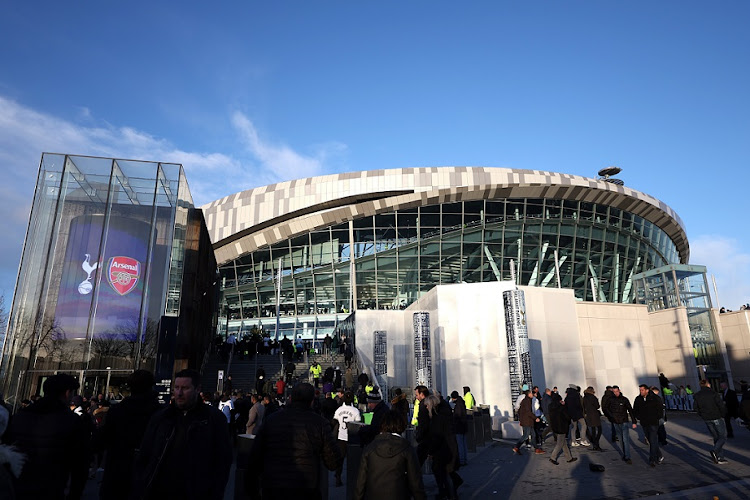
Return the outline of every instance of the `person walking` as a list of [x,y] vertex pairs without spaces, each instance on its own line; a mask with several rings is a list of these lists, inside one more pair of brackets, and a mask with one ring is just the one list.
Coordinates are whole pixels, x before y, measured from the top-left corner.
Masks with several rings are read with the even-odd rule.
[[589,446],[590,442],[586,438],[587,428],[583,410],[582,399],[579,388],[572,383],[566,391],[565,404],[573,424],[573,428],[577,434],[580,430],[580,438],[575,436],[571,435],[571,446]]
[[660,451],[659,446],[658,432],[659,420],[662,416],[662,403],[660,398],[654,394],[646,384],[640,384],[639,389],[640,395],[634,399],[633,412],[637,420],[639,420],[643,429],[644,435],[649,445],[649,466],[654,467],[659,463],[663,463],[663,458]]
[[466,440],[466,433],[468,430],[467,415],[464,399],[459,395],[458,391],[453,391],[450,396],[451,400],[454,404],[453,413],[454,433],[455,433],[458,449],[460,465],[464,466],[467,465],[468,455]]
[[630,445],[629,424],[628,415],[632,421],[632,429],[636,428],[636,421],[631,404],[625,396],[621,394],[619,386],[615,385],[612,388],[613,395],[609,398],[607,410],[610,417],[610,421],[614,424],[617,436],[622,445],[623,461],[630,465],[632,462],[630,455]]
[[341,452],[342,458],[342,462],[336,470],[336,487],[344,485],[342,481],[343,460],[346,459],[348,442],[348,435],[347,422],[361,422],[361,415],[359,411],[353,404],[354,397],[352,391],[346,391],[343,396],[343,404],[337,408],[334,413],[333,418],[338,424],[337,443]]
[[606,386],[605,391],[601,399],[601,406],[602,412],[607,419],[610,423],[611,439],[612,442],[617,442],[618,440],[615,429],[615,425],[611,417],[608,413],[609,400],[613,394],[611,386]]
[[600,406],[599,401],[595,394],[595,390],[592,386],[588,386],[584,392],[583,403],[584,416],[590,435],[590,441],[592,445],[592,449],[596,451],[603,451],[599,445],[602,432]]
[[132,394],[111,407],[107,415],[107,422],[99,435],[100,446],[106,452],[105,459],[104,472],[100,488],[100,500],[125,500],[129,498],[131,489],[131,482],[120,480],[124,477],[131,478],[133,471],[133,462],[151,417],[162,408],[153,389],[155,381],[151,372],[144,370],[136,370],[127,379]]
[[555,465],[559,465],[557,459],[562,451],[569,463],[575,462],[577,458],[573,457],[568,445],[566,437],[570,427],[571,419],[564,402],[558,392],[551,394],[551,401],[549,406],[550,420],[550,426],[555,436],[556,444],[550,456],[550,462]]
[[372,443],[365,448],[361,458],[354,494],[354,500],[377,500],[384,498],[391,500],[426,500],[425,492],[418,458],[415,451],[401,435],[406,430],[406,422],[398,411],[389,410],[385,415],[381,424],[380,431]]
[[[532,391],[527,389],[525,392],[525,398],[522,399],[519,409],[519,420],[523,431],[522,436],[516,443],[513,449],[513,452],[519,455],[521,454],[521,448],[526,440],[532,436],[535,423],[541,420],[535,416],[533,408],[533,400],[535,399],[532,395]],[[535,454],[542,454],[545,452],[540,449],[538,444],[535,443],[536,447]]]
[[452,411],[448,403],[434,395],[430,395],[424,400],[429,420],[428,453],[432,458],[432,469],[439,491],[439,495],[445,498],[453,499],[457,497],[457,490],[464,480],[456,473],[460,466],[457,442],[452,429]]
[[147,427],[134,465],[135,477],[132,498],[160,500],[167,498],[178,498],[192,500],[222,500],[232,461],[231,443],[227,422],[224,414],[213,406],[200,403],[198,397],[201,385],[199,372],[187,369],[175,374],[172,404],[154,414]]
[[709,381],[704,379],[700,381],[700,390],[694,396],[694,406],[697,413],[703,420],[713,438],[714,446],[710,453],[712,460],[717,464],[726,464],[727,462],[723,454],[723,447],[726,442],[727,435],[724,417],[726,416],[727,412],[726,406],[720,394],[714,391],[711,387]]
[[727,437],[731,439],[734,438],[734,431],[732,425],[732,419],[738,418],[739,414],[739,401],[736,392],[732,389],[730,389],[727,382],[723,381],[720,384],[721,394],[727,410],[724,417],[727,433]]
[[325,419],[311,410],[315,394],[315,388],[310,383],[300,383],[291,390],[291,402],[282,409],[275,412],[266,420],[257,433],[248,461],[246,484],[251,491],[251,495],[257,495],[256,488],[260,489],[264,500],[284,500],[294,498],[303,498],[307,500],[320,500],[322,496],[320,488],[321,482],[327,480],[327,476],[321,474],[321,464],[330,471],[337,470],[343,459],[333,436],[330,423]]
[[256,435],[259,427],[263,420],[266,408],[262,403],[262,396],[259,394],[251,394],[251,401],[252,405],[249,411],[247,423],[245,428],[246,434],[252,435]]
[[394,397],[391,401],[391,408],[399,412],[404,416],[404,419],[408,424],[409,403],[406,398],[406,396],[401,389],[397,387],[394,392]]
[[[87,478],[90,436],[84,420],[69,409],[69,403],[72,396],[79,387],[78,380],[67,374],[58,374],[48,377],[43,384],[44,396],[20,411],[11,418],[7,436],[4,437],[4,441],[26,456],[26,461],[15,484],[15,493],[18,498],[61,500],[65,498],[76,500],[81,498]],[[69,481],[70,483],[68,495],[64,493]]]
[[312,364],[309,370],[310,378],[312,379],[313,383],[315,389],[319,388],[320,381],[322,370],[321,365],[316,361],[312,363]]
[[473,409],[476,404],[475,398],[474,397],[469,386],[464,386],[463,389],[464,396],[463,397],[465,404],[467,410]]

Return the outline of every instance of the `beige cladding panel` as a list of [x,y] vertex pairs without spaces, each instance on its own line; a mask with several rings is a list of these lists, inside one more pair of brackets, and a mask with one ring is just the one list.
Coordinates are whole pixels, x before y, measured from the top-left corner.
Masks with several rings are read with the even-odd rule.
[[[427,192],[443,188],[442,197],[449,196],[444,193],[461,192],[455,199],[476,199],[477,190],[484,189],[483,196],[508,188],[512,197],[532,197],[542,192],[547,196],[605,203],[636,213],[649,219],[668,231],[683,253],[683,257],[687,256],[687,240],[681,220],[667,205],[651,196],[625,187],[577,176],[549,172],[476,167],[440,167],[429,168],[384,170],[332,175],[289,181],[241,192],[210,203],[204,207],[212,240],[216,243],[235,234],[242,228],[251,228],[265,221],[281,218],[290,213],[326,203],[335,205],[337,199],[383,191],[410,189],[420,192]],[[378,209],[384,209],[383,202],[393,207],[414,201],[407,195],[402,195],[379,201]]]

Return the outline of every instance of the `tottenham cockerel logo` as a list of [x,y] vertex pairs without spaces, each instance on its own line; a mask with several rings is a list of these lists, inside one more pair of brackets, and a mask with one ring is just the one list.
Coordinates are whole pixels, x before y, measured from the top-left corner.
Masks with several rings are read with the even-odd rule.
[[110,258],[108,266],[108,279],[109,283],[116,292],[122,296],[127,294],[133,290],[136,286],[140,277],[140,263],[135,259],[123,256],[117,256]]

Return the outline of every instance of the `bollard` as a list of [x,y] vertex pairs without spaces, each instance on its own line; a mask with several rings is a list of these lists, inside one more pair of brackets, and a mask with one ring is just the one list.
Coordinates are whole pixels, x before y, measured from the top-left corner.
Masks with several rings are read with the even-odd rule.
[[467,431],[465,436],[467,448],[468,453],[476,453],[477,446],[473,411],[471,410],[467,410]]
[[481,410],[475,409],[473,412],[474,419],[473,420],[475,431],[475,440],[476,446],[484,446],[485,442],[484,433],[484,426],[483,424]]
[[346,473],[346,499],[350,500],[353,498],[363,449],[360,442],[358,434],[359,430],[364,424],[357,422],[347,422],[348,441],[347,442]]
[[254,441],[255,436],[248,434],[242,434],[238,436],[237,447],[237,453],[234,486],[234,498],[238,500],[254,496],[248,494],[245,489],[245,475],[247,470],[249,457]]
[[483,404],[481,408],[482,414],[482,419],[484,427],[484,431],[485,441],[488,442],[492,441],[492,423],[491,419],[489,406]]

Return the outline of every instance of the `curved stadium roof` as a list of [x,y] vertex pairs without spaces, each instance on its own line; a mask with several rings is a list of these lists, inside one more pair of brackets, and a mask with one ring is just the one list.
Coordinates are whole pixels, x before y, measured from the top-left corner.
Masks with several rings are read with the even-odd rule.
[[212,202],[202,207],[216,253],[217,263],[221,265],[247,253],[317,228],[383,212],[445,202],[505,198],[545,198],[583,201],[612,206],[640,216],[664,230],[676,245],[682,264],[689,261],[689,245],[683,222],[669,206],[648,194],[600,180],[573,175],[543,171],[482,167],[423,167],[364,171],[312,177],[278,183],[239,192]]

